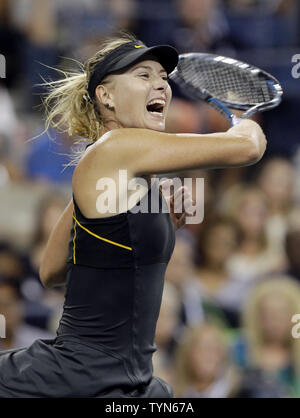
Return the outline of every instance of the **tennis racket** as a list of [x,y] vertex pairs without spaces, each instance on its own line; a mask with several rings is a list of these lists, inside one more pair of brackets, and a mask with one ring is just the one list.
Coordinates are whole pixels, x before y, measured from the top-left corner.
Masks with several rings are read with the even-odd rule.
[[[243,62],[230,58],[218,55],[203,53],[187,53],[179,56],[178,64],[174,71],[168,77],[177,84],[185,95],[193,99],[202,99],[219,112],[229,121],[232,126],[240,122],[240,120],[251,116],[258,112],[269,110],[279,105],[281,101],[283,92],[281,86],[276,78],[264,71],[258,68]],[[244,110],[244,113],[239,117],[235,116],[230,109]]]

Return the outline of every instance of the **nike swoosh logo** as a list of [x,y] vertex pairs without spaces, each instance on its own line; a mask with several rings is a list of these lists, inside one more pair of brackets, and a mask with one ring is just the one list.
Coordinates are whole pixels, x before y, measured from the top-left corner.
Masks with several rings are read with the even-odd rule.
[[135,45],[135,48],[139,48],[143,47],[143,45]]

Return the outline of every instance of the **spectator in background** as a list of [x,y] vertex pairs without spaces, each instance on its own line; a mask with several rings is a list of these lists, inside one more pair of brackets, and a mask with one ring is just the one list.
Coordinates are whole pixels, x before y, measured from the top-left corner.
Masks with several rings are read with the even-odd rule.
[[[101,0],[62,0],[57,6],[59,25],[61,27],[62,41],[68,50],[68,55],[72,54],[79,62],[86,62],[90,56],[94,55],[98,50],[100,45],[108,35],[109,36],[120,31],[129,32],[136,32],[136,28],[137,0]],[[69,12],[72,7],[72,13]]]
[[275,247],[269,242],[266,231],[266,224],[268,217],[268,200],[266,195],[259,189],[255,186],[243,187],[239,186],[228,192],[224,201],[227,200],[223,209],[227,215],[232,217],[237,223],[241,231],[240,242],[239,246],[228,261],[228,268],[231,275],[240,280],[246,282],[258,279],[265,274],[284,271],[286,265],[283,251]]
[[242,373],[235,367],[230,359],[229,351],[230,347],[226,335],[226,330],[210,322],[206,322],[200,326],[188,329],[182,340],[176,354],[176,362],[175,366],[176,374],[175,396],[179,397],[198,398],[240,398],[279,397],[281,393],[278,386],[270,383],[259,374]]
[[8,279],[9,280],[18,281],[20,285],[20,283],[27,273],[26,268],[26,263],[25,258],[21,255],[19,251],[15,249],[12,245],[4,241],[0,242],[0,243],[0,276]]
[[257,11],[262,10],[268,12],[278,13],[280,14],[289,13],[294,10],[294,5],[295,1],[293,0],[235,0],[223,0],[230,8],[236,12],[244,12]]
[[[32,112],[32,106],[40,104],[40,99],[38,93],[45,92],[41,89],[37,89],[35,85],[41,83],[42,77],[47,79],[51,75],[51,71],[47,66],[53,67],[57,65],[60,51],[57,40],[58,31],[55,13],[55,2],[51,0],[46,0],[42,1],[36,0],[11,0],[9,5],[11,20],[14,28],[21,32],[24,39],[22,50],[22,56],[18,63],[22,63],[20,71],[22,78],[19,88],[22,93],[18,99],[27,112]],[[27,98],[24,101],[23,97]]]
[[98,39],[98,41],[104,37],[110,35],[114,32],[121,30],[133,31],[135,27],[136,7],[136,0],[61,0],[54,3],[59,27],[61,29],[60,33],[62,42],[72,48],[74,48],[74,44],[78,44]]
[[196,52],[213,51],[232,52],[232,48],[231,41],[229,37],[228,24],[222,9],[222,1],[216,0],[150,0],[139,0],[139,18],[137,24],[139,37],[151,45],[158,41],[172,44],[178,49],[180,53],[198,51]]
[[228,24],[225,16],[222,10],[220,0],[184,0],[186,1],[177,0],[176,4],[179,16],[177,27],[173,34],[173,39],[175,47],[181,52],[191,52],[195,51],[200,52],[211,51],[232,51],[232,46],[229,39]]
[[177,290],[181,294],[185,283],[192,277],[193,273],[192,250],[192,244],[179,234],[180,230],[177,233],[175,245],[171,258],[166,270],[165,277],[166,282],[171,283]]
[[297,32],[297,2],[293,0],[225,0],[230,29],[233,38],[240,48],[251,48],[282,47],[295,45]]
[[134,31],[136,27],[137,7],[137,0],[112,0],[106,2],[110,12],[114,17],[115,22],[114,26],[115,30],[126,30],[130,32]]
[[166,121],[166,131],[172,133],[186,133],[184,132],[196,133],[200,132],[201,128],[203,125],[204,121],[197,105],[187,100],[176,98],[174,98],[170,104]]
[[268,215],[266,221],[266,231],[269,243],[278,251],[283,250],[285,237],[287,228],[287,221],[289,213],[292,211],[294,204],[294,198],[293,194],[294,190],[294,181],[295,173],[293,165],[288,159],[281,157],[274,157],[264,162],[264,163],[257,178],[257,183],[268,200]]
[[176,355],[176,362],[175,366],[176,374],[175,397],[208,398],[225,398],[232,397],[238,388],[239,382],[239,376],[229,362],[228,349],[223,330],[214,324],[208,323],[204,323],[196,328],[187,329],[178,348]]
[[286,394],[290,396],[300,396],[300,339],[293,338],[292,333],[292,316],[296,313],[300,313],[300,287],[298,283],[287,277],[280,276],[273,278],[267,279],[257,285],[248,299],[243,312],[243,317],[244,335],[236,345],[234,350],[236,363],[245,369],[250,369],[259,371],[272,380],[283,387]]
[[217,317],[226,324],[234,327],[238,326],[239,320],[239,310],[243,301],[246,296],[247,285],[230,274],[227,268],[227,262],[237,248],[239,241],[239,231],[235,223],[228,219],[220,217],[204,222],[203,227],[199,234],[197,244],[195,250],[195,260],[196,264],[193,276],[193,280],[188,281],[184,288],[184,302],[186,311],[188,314],[188,323],[193,326],[198,324],[203,320],[203,316],[207,318]]
[[154,45],[159,42],[163,44],[168,44],[172,42],[172,37],[173,33],[176,28],[177,12],[174,0],[137,0],[137,28],[136,35],[148,45]]
[[190,235],[185,236],[184,231],[178,231],[177,234],[176,241],[173,253],[165,274],[165,283],[170,284],[176,289],[180,299],[180,309],[178,313],[178,322],[180,326],[197,324],[204,320],[204,313],[201,300],[197,296],[195,303],[190,303],[190,298],[186,296],[186,288],[190,286],[190,282],[193,282],[194,274],[193,251],[194,243],[187,239]]
[[[3,241],[0,245],[0,278],[6,282],[14,284],[17,288],[20,295],[20,302],[22,298],[22,309],[23,319],[29,324],[42,328],[46,328],[48,319],[52,311],[46,305],[42,303],[43,293],[43,288],[40,283],[34,275],[27,254],[22,254],[11,245]],[[0,315],[2,312],[0,309]]]
[[13,280],[1,278],[0,281],[0,312],[5,318],[5,325],[6,323],[5,331],[6,337],[0,339],[0,348],[4,350],[22,347],[30,345],[38,338],[53,338],[53,335],[39,328],[30,326],[25,323],[23,317],[24,314],[23,309],[21,296],[19,290],[19,284]]
[[285,239],[285,249],[287,257],[288,264],[287,273],[297,280],[300,284],[300,213],[299,209],[292,212],[289,217],[287,233]]
[[[119,30],[135,31],[136,0],[42,0],[11,0],[11,7],[14,25],[27,35],[28,41],[27,57],[52,66],[56,66],[58,56],[76,56],[83,45],[101,43],[105,37]],[[28,61],[29,76],[34,84],[41,81],[37,79],[38,73],[50,74],[47,70],[37,63]]]

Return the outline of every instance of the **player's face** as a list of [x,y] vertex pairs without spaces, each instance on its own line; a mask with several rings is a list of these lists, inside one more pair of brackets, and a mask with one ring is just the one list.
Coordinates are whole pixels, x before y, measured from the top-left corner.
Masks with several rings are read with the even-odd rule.
[[115,117],[120,126],[126,128],[143,128],[161,131],[165,131],[165,121],[171,97],[171,90],[167,80],[167,74],[161,64],[153,60],[144,60],[133,66],[123,74],[113,76],[112,90],[111,94],[112,100],[112,104],[115,110]]

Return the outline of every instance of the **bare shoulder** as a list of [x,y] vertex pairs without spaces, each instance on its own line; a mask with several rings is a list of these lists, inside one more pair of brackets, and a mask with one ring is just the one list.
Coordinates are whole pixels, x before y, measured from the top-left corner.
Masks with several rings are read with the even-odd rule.
[[105,178],[114,183],[117,190],[119,186],[119,169],[127,170],[128,182],[134,177],[130,165],[125,162],[131,160],[126,158],[123,147],[117,146],[121,141],[120,137],[124,139],[124,135],[120,135],[116,130],[105,133],[97,142],[87,148],[77,165],[74,171],[72,182],[72,186],[74,197],[82,212],[86,217],[93,218],[99,217],[99,213],[97,212],[95,203],[99,193],[99,185]]
[[122,128],[118,129],[112,130],[102,136],[95,144],[96,148],[99,149],[104,143],[107,148],[112,148],[120,145],[123,149],[127,148],[131,148],[132,146],[145,145],[149,142],[149,143],[163,141],[168,139],[172,139],[176,138],[176,134],[169,133],[151,130],[152,129],[132,128]]
[[80,167],[87,168],[87,165],[91,169],[93,165],[97,166],[97,172],[102,169],[106,172],[108,167],[118,167],[121,165],[129,170],[131,166],[133,167],[137,159],[153,147],[165,146],[174,139],[175,135],[146,129],[130,128],[121,128],[112,130],[106,133],[90,147],[86,151],[78,165],[77,171],[80,171]]
[[112,150],[111,143],[114,139],[114,135],[112,135],[112,131],[110,131],[101,136],[94,144],[89,146],[85,151],[81,157],[75,169],[73,177],[80,177],[82,172],[86,175],[87,172],[92,172],[93,169],[97,169],[97,173],[100,174],[102,169],[104,172],[106,164],[113,165],[113,159],[114,155],[110,155]]

